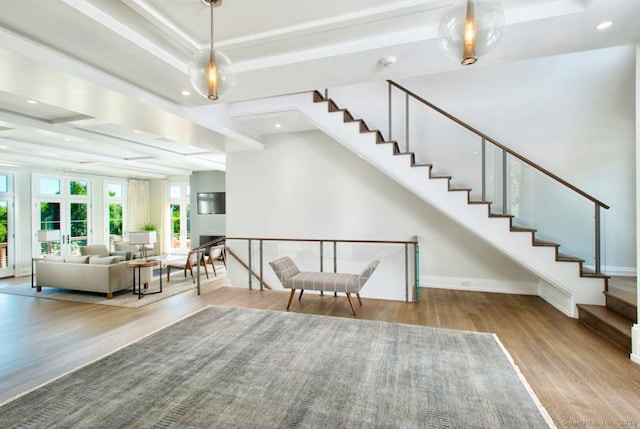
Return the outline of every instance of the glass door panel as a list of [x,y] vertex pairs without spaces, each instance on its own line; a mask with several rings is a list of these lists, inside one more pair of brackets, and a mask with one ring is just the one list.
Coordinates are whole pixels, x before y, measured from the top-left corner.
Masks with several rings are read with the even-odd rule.
[[[40,207],[39,214],[38,230],[56,230],[60,231],[60,238],[64,233],[61,229],[62,224],[61,213],[61,202],[40,202],[39,207]],[[60,239],[55,241],[40,241],[39,244],[40,254],[54,254],[61,253],[62,249],[62,244]]]
[[8,200],[0,200],[0,277],[8,277],[14,275],[13,264],[13,250],[12,229],[10,221],[13,217],[11,212],[12,206],[11,202]]
[[88,204],[83,202],[81,203],[70,203],[69,208],[69,233],[66,240],[69,247],[69,253],[73,255],[80,255],[80,247],[88,245]]

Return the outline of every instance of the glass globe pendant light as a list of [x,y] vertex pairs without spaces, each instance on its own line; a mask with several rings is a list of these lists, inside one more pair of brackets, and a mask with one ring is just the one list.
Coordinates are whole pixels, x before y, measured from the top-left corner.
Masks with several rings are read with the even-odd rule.
[[209,49],[202,49],[195,53],[189,64],[188,70],[191,83],[195,90],[201,95],[215,101],[226,96],[235,88],[236,78],[231,61],[223,52],[214,49],[214,24],[213,13],[214,7],[222,5],[222,0],[202,0],[205,4],[210,6],[211,42]]
[[488,0],[459,0],[449,10],[442,19],[439,31],[439,39],[440,47],[447,56],[455,61],[459,61],[464,65],[471,65],[478,61],[479,56],[488,52],[496,47],[501,38],[504,24],[504,11],[499,2]]

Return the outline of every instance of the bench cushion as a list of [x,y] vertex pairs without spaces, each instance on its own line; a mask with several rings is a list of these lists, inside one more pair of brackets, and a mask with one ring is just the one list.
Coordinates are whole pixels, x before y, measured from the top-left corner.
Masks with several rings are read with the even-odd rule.
[[289,278],[284,285],[286,288],[297,289],[342,292],[358,293],[360,289],[359,275],[355,274],[347,274],[320,272],[301,272]]

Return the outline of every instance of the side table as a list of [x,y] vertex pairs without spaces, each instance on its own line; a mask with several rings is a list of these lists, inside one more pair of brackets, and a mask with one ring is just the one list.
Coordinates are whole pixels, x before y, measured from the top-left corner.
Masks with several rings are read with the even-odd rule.
[[[140,299],[144,296],[153,294],[162,293],[162,265],[160,260],[150,260],[148,261],[133,261],[129,262],[129,266],[132,270],[133,282],[133,294],[136,294],[136,267],[138,272],[137,279],[137,289],[138,299]],[[159,291],[142,293],[141,275],[141,268],[151,268],[151,276],[153,277],[153,266],[160,266],[159,287]]]

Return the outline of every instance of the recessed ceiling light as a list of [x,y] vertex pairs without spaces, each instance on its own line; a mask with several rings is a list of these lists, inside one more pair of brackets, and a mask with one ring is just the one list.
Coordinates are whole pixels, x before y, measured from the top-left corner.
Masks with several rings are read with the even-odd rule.
[[65,140],[63,141],[67,142],[71,141],[71,138],[67,137],[63,139]]
[[184,90],[180,93],[184,96],[190,96],[191,94],[191,92],[187,90]]
[[133,132],[137,134],[140,133],[140,130],[136,129],[134,129]]
[[280,123],[276,123],[275,126],[277,128],[281,128],[282,125]]
[[37,101],[31,99],[27,99],[26,102],[29,104],[37,104]]
[[613,25],[612,21],[604,21],[602,22],[596,26],[596,29],[599,30],[604,30],[609,28]]
[[9,147],[5,145],[0,145],[0,149],[6,149]]

